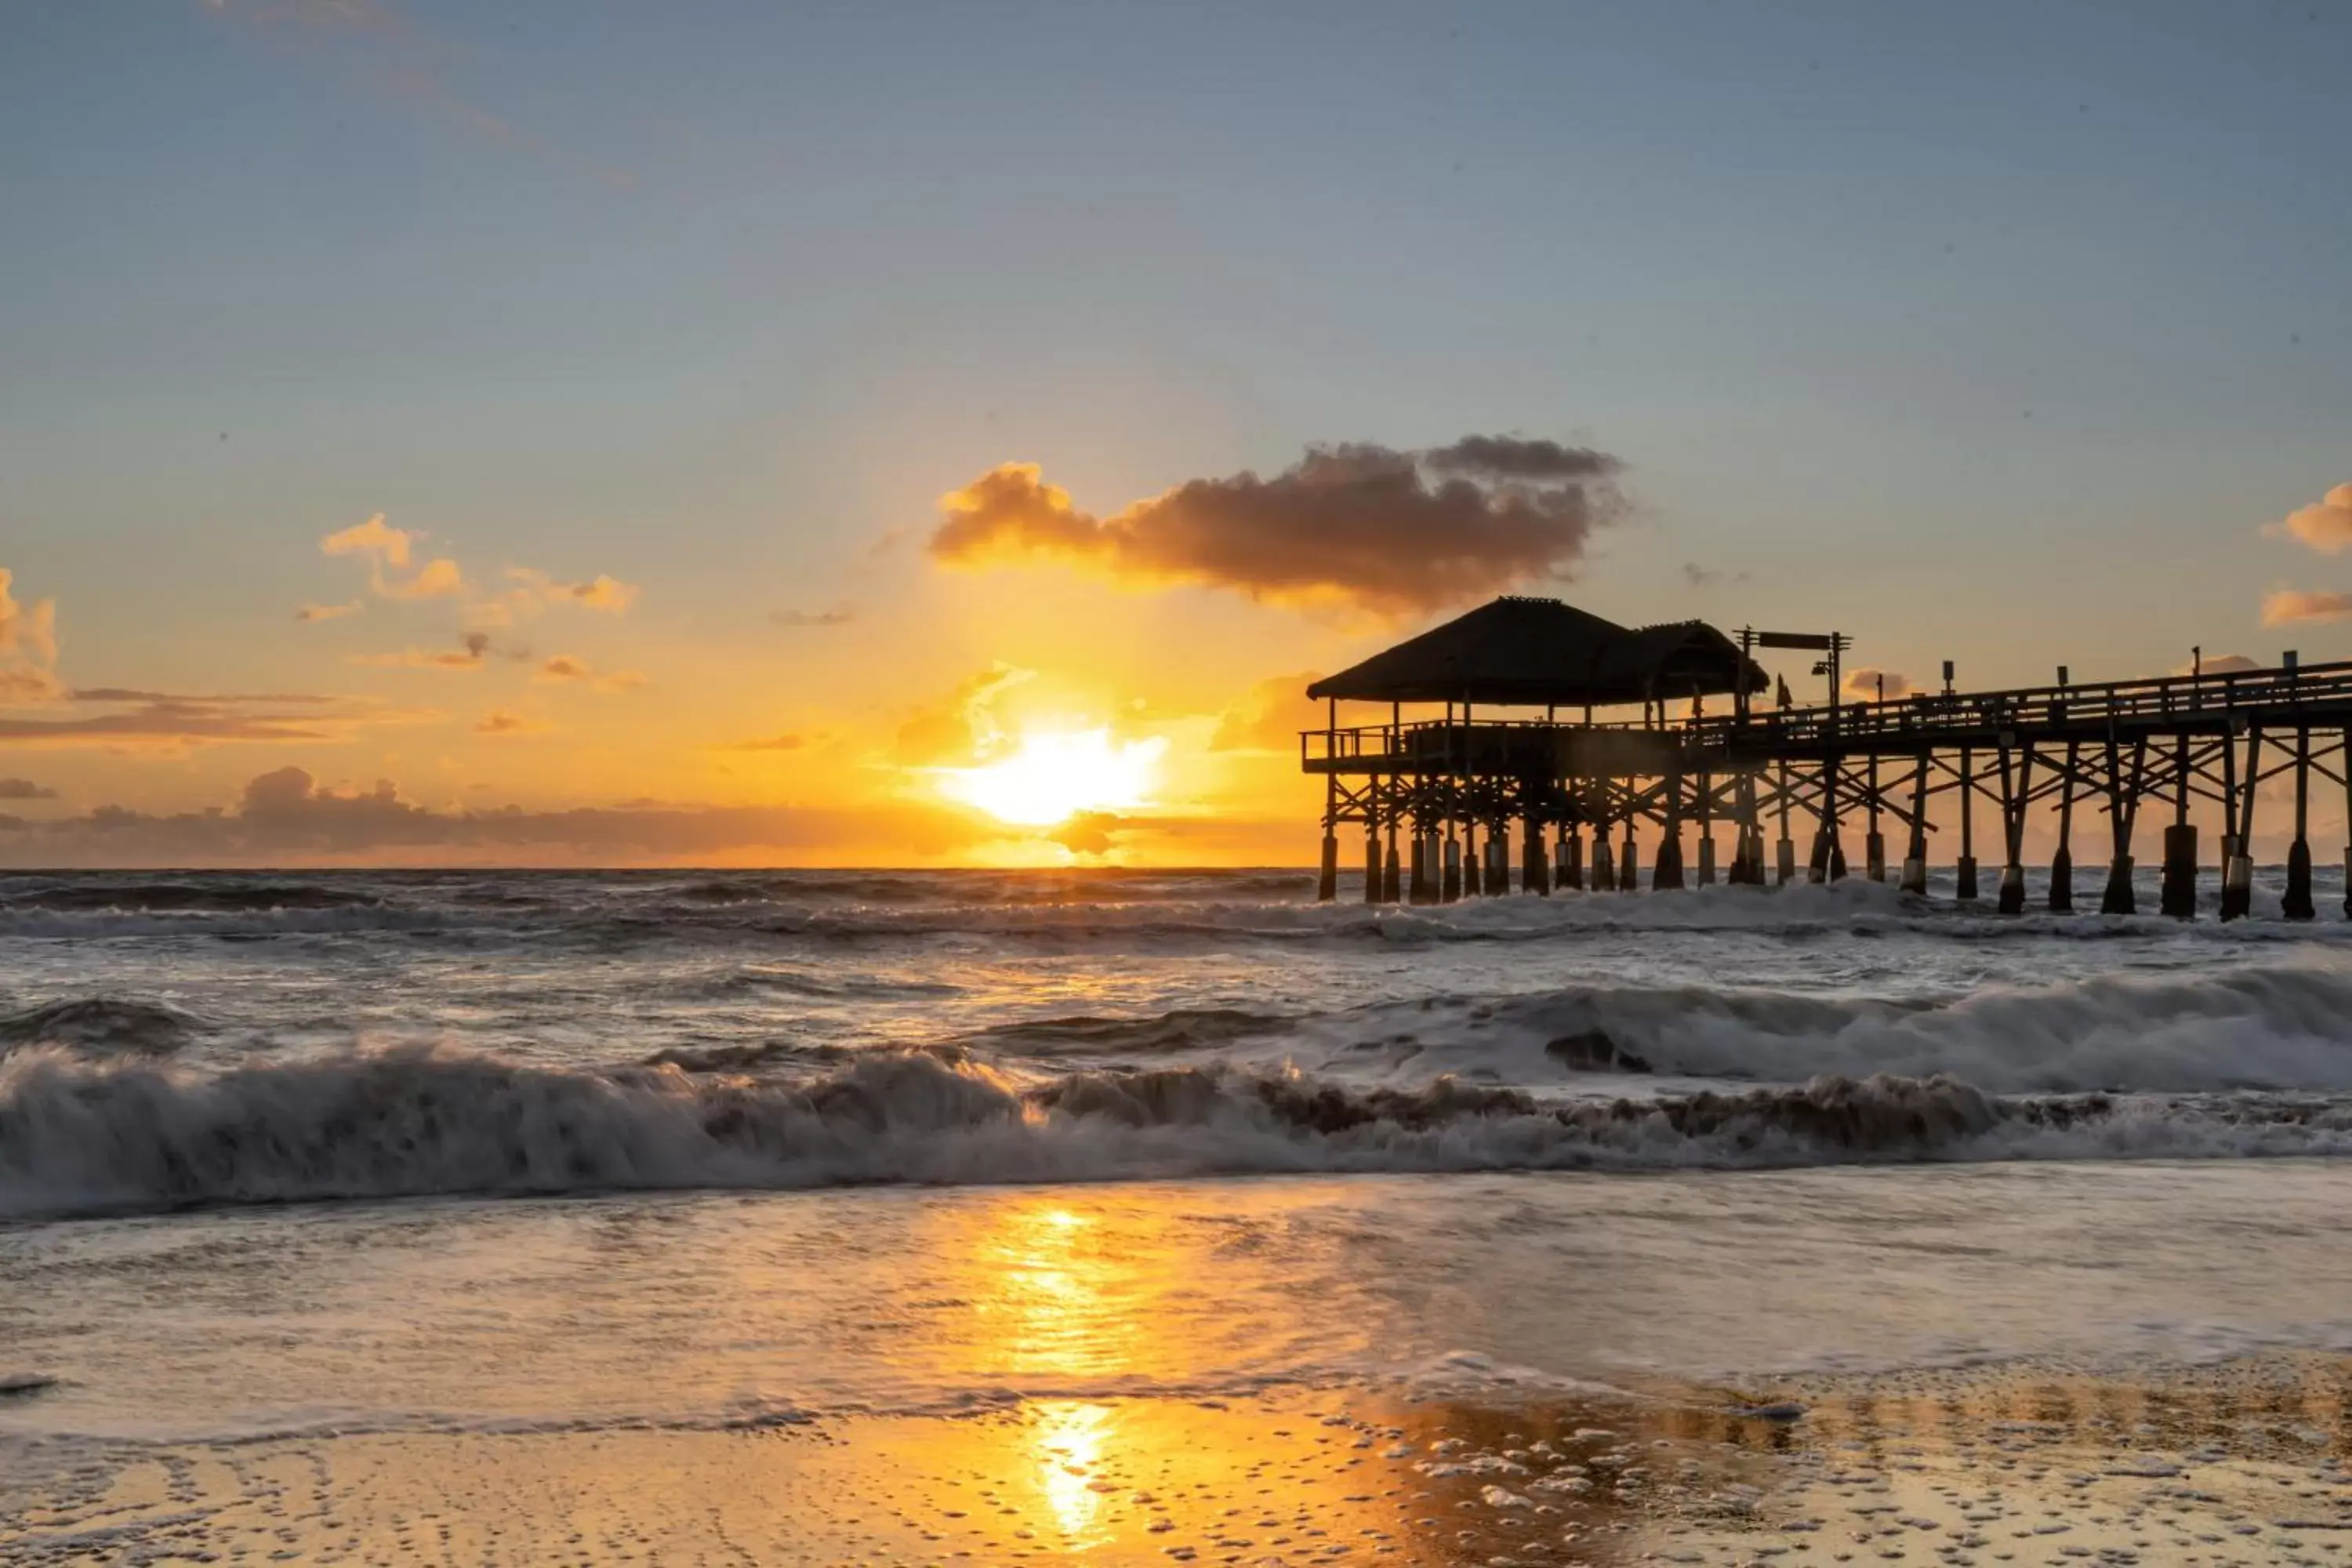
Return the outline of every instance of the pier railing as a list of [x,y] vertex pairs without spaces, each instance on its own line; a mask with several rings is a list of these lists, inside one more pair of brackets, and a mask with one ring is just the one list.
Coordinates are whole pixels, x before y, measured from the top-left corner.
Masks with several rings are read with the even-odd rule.
[[[1558,719],[1427,719],[1301,731],[1300,763],[1307,772],[1409,771],[1534,760],[1549,737],[1576,732],[1641,731],[1676,740],[1696,757],[1710,753],[1749,759],[1814,755],[1823,751],[1909,756],[1923,749],[1992,743],[2027,730],[2042,739],[2086,738],[2108,732],[2233,732],[2247,727],[2286,722],[2334,725],[2352,720],[2352,660],[2315,665],[1977,692],[1916,693],[1889,700],[1713,715],[1648,725],[1628,720],[1594,723]],[[1472,737],[1520,738],[1487,744]]]

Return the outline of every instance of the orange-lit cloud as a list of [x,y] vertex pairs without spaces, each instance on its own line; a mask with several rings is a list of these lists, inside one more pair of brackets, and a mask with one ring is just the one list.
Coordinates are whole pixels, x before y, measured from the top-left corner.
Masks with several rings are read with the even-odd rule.
[[776,626],[794,628],[839,626],[855,620],[856,607],[845,602],[821,611],[781,610],[770,613],[769,621]]
[[2290,590],[2276,590],[2265,596],[2262,610],[2263,625],[2272,626],[2305,622],[2320,622],[2338,620],[2352,614],[2352,595],[2340,593]]
[[378,512],[362,522],[327,535],[319,542],[321,552],[332,556],[361,554],[380,565],[405,568],[410,563],[412,545],[425,535],[387,526],[384,513]]
[[476,733],[487,736],[512,736],[546,731],[551,726],[507,709],[494,710],[478,720],[472,728]]
[[537,616],[551,607],[572,606],[618,614],[627,611],[639,595],[639,587],[603,574],[581,582],[561,582],[546,573],[532,568],[510,567],[505,572],[509,586],[495,595],[467,605],[467,615],[479,624],[499,626]]
[[637,671],[625,670],[598,673],[584,660],[570,655],[558,655],[550,658],[541,664],[535,678],[541,682],[581,685],[601,692],[615,692],[632,689],[646,683],[646,678]]
[[13,571],[0,566],[0,706],[27,705],[49,701],[60,694],[55,670],[58,651],[55,600],[44,598],[26,605],[15,598]]
[[1915,689],[1907,677],[1900,673],[1864,668],[1844,673],[1843,689],[1844,696],[1868,700],[1877,700],[1883,693],[1885,699],[1890,700],[1908,695]]
[[929,767],[967,763],[1003,740],[1003,730],[994,715],[993,703],[1003,693],[1034,679],[1035,672],[1000,663],[961,682],[945,701],[920,709],[898,728],[891,749],[891,760],[908,767]]
[[800,751],[816,743],[822,737],[798,732],[784,732],[771,736],[715,744],[710,750],[739,752],[787,752]]
[[1306,698],[1306,688],[1320,678],[1319,672],[1304,672],[1273,678],[1256,684],[1246,696],[1222,715],[1208,744],[1211,752],[1297,752],[1300,731],[1321,727],[1328,718],[1327,706]]
[[395,653],[352,655],[347,661],[352,664],[370,667],[465,671],[481,668],[491,650],[492,638],[485,632],[467,633],[457,649],[429,651],[411,647]]
[[2176,667],[2169,672],[2178,677],[2199,672],[2208,675],[2223,675],[2254,670],[2263,668],[2257,660],[2244,654],[2230,653],[2202,657],[2201,662],[2194,660]]
[[2301,508],[2264,530],[2273,535],[2292,538],[2317,551],[2333,555],[2352,546],[2352,482],[2331,488],[2319,502]]
[[415,600],[443,597],[457,597],[467,592],[467,585],[457,563],[450,558],[437,557],[425,563],[413,577],[404,580],[388,579],[379,573],[371,578],[371,587],[378,596],[392,600]]
[[39,785],[31,780],[18,777],[0,777],[0,800],[16,802],[53,800],[58,798],[58,793],[54,788]]
[[1623,509],[1612,482],[1620,464],[1606,454],[1541,440],[1474,436],[1443,447],[1404,451],[1368,443],[1311,447],[1299,462],[1267,479],[1252,473],[1192,480],[1102,520],[1076,507],[1066,490],[1045,482],[1037,464],[1007,462],[946,497],[928,550],[942,563],[974,567],[1044,560],[1082,564],[1131,584],[1215,585],[1277,603],[1339,602],[1387,616],[1430,610],[1478,598],[1525,580],[1564,575],[1581,556],[1591,530],[1619,517]]
[[306,605],[298,609],[293,617],[299,623],[318,622],[340,618],[360,613],[363,607],[362,601],[354,600],[338,605]]

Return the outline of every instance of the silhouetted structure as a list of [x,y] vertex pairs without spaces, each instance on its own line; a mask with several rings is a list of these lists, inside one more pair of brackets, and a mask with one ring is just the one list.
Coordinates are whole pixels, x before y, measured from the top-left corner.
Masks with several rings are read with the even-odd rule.
[[[1510,890],[1510,834],[1521,834],[1520,889],[1635,888],[1637,824],[1660,830],[1654,888],[1684,887],[1683,837],[1696,832],[1698,883],[1717,881],[1716,826],[1731,829],[1730,882],[1765,881],[1764,824],[1776,822],[1775,880],[1796,877],[1792,819],[1811,821],[1809,880],[1844,877],[1843,823],[1864,818],[1866,874],[1885,879],[1884,817],[1907,831],[1901,885],[1925,895],[1932,804],[1948,795],[1958,813],[1957,897],[1978,897],[1975,808],[1980,799],[2000,815],[2001,912],[2023,910],[2022,834],[2032,809],[2054,810],[2058,833],[2047,902],[2053,911],[2074,909],[2072,848],[2076,805],[2105,813],[2111,850],[2101,910],[2134,913],[2132,839],[2143,802],[2168,807],[2160,908],[2185,919],[2197,908],[2196,800],[2221,806],[2221,918],[2249,912],[2254,805],[2261,784],[2291,778],[2294,816],[2283,907],[2289,919],[2312,918],[2309,803],[2313,773],[2347,790],[2352,663],[2267,668],[2084,686],[2068,684],[1984,693],[1943,692],[1816,707],[1757,709],[1748,700],[1771,685],[1749,652],[1769,647],[1815,649],[1834,695],[1848,640],[1836,634],[1723,633],[1696,621],[1629,629],[1550,599],[1501,598],[1317,683],[1307,695],[1330,702],[1328,724],[1302,733],[1302,766],[1328,780],[1320,897],[1336,898],[1339,828],[1363,827],[1368,900],[1429,902]],[[1340,700],[1386,703],[1386,722],[1341,727]],[[1640,720],[1595,721],[1595,710],[1638,705]],[[1405,704],[1444,704],[1442,717],[1405,719]],[[1540,707],[1543,718],[1507,718],[1480,709]],[[1704,699],[1727,695],[1731,711],[1706,716]]]

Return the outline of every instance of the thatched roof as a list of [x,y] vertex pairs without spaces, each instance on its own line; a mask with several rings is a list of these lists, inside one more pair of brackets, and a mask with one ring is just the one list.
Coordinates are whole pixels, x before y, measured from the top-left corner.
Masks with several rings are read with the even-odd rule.
[[1308,687],[1308,698],[1395,702],[1463,701],[1513,705],[1600,706],[1733,691],[1745,664],[1748,690],[1766,690],[1769,678],[1722,633],[1696,620],[1631,630],[1554,599],[1504,596]]

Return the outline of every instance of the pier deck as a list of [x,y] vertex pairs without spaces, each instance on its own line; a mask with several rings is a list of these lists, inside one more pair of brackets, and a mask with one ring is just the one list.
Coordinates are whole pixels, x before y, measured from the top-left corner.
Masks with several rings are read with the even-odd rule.
[[[1863,820],[1865,875],[1885,878],[1884,818],[1906,833],[1902,885],[1924,895],[1929,842],[1947,826],[1958,826],[1958,896],[1977,898],[1976,805],[1988,807],[2000,857],[2000,909],[2023,909],[2022,837],[2031,813],[2053,812],[2057,832],[2048,903],[2073,909],[2073,833],[2077,805],[2105,818],[2109,854],[2102,910],[2133,912],[2132,844],[2142,804],[2166,808],[2161,908],[2183,918],[2195,912],[2198,854],[2192,805],[2220,808],[2223,919],[2247,913],[2256,801],[2263,784],[2292,779],[2293,819],[2284,908],[2290,919],[2312,916],[2308,808],[2314,775],[2348,794],[2347,730],[2352,730],[2352,661],[2077,685],[1913,695],[1889,700],[1756,709],[1738,691],[1731,713],[1666,721],[1664,700],[1643,703],[1643,723],[1475,716],[1467,698],[1440,718],[1405,719],[1398,703],[1383,723],[1330,725],[1301,733],[1301,767],[1327,780],[1322,896],[1335,897],[1339,828],[1364,829],[1368,899],[1427,902],[1511,889],[1510,836],[1520,835],[1518,889],[1637,887],[1635,826],[1658,829],[1653,887],[1684,887],[1683,837],[1696,833],[1699,883],[1716,881],[1717,829],[1731,835],[1726,881],[1765,882],[1764,826],[1777,824],[1774,880],[1798,876],[1792,823],[1811,828],[1810,880],[1845,876],[1844,826]],[[1930,809],[1956,807],[1940,825]]]

